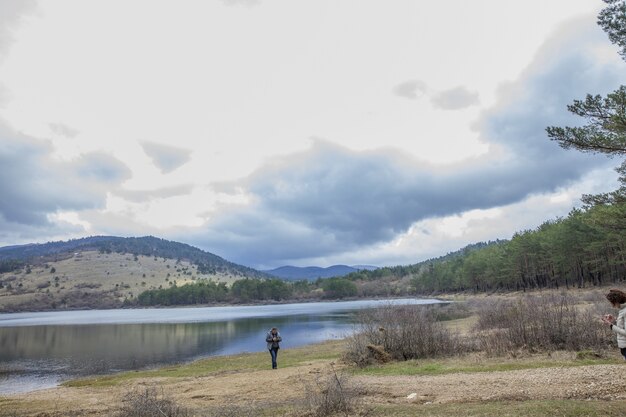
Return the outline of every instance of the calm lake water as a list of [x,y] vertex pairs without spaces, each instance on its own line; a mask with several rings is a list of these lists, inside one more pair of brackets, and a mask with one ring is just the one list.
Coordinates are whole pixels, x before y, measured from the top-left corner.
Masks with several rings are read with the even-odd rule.
[[282,349],[348,336],[353,330],[354,311],[390,304],[433,304],[439,300],[397,299],[392,300],[375,300],[227,307],[103,310],[0,314],[0,394],[23,392],[52,387],[65,380],[84,376],[147,368],[168,364],[186,362],[210,356],[262,351],[266,348],[264,338],[269,327],[278,327],[283,338]]

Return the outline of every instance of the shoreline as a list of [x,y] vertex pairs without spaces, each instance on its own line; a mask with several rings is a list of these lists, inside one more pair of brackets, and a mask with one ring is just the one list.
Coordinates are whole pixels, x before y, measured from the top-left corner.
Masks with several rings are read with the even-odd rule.
[[[202,363],[211,362],[235,362],[242,358],[255,358],[258,356],[266,356],[267,352],[264,349],[259,351],[243,351],[235,353],[210,355],[205,357],[198,357],[185,361],[160,364],[137,369],[121,370],[103,374],[94,373],[66,379],[59,379],[53,386],[49,386],[38,388],[7,393],[0,393],[0,402],[5,398],[9,398],[18,397],[70,387],[79,387],[84,385],[85,381],[92,381],[125,379],[125,377],[130,376],[157,374],[173,369],[186,368],[191,368]],[[304,351],[314,351],[329,346],[344,345],[347,337],[341,338],[327,339],[322,341],[293,346],[282,350],[280,356],[285,355],[284,351],[290,351],[290,353]],[[269,366],[269,355],[268,357],[268,368]]]
[[[620,286],[613,284],[583,288],[574,287],[548,288],[530,288],[525,290],[480,292],[476,291],[440,292],[425,294],[409,294],[397,296],[353,297],[335,299],[313,298],[282,300],[263,300],[240,303],[221,303],[143,306],[137,305],[121,305],[117,307],[72,308],[58,309],[24,310],[4,310],[5,307],[0,306],[0,317],[4,314],[27,313],[64,312],[92,311],[96,310],[101,311],[157,309],[228,307],[240,307],[270,305],[299,304],[329,302],[364,301],[373,301],[387,299],[405,299],[409,298],[420,299],[434,299],[444,302],[449,302],[459,298],[488,297],[508,297],[529,294],[543,294],[557,292],[581,292],[598,291]],[[621,286],[625,287],[626,283]]]
[[[269,305],[262,311],[256,306],[227,306],[212,315],[205,310],[192,308],[178,315],[162,309],[157,312],[144,309],[137,310],[137,314],[129,317],[130,311],[110,311],[112,315],[108,317],[95,310],[87,310],[85,314],[71,312],[57,312],[66,316],[36,317],[39,313],[16,313],[18,317],[0,316],[0,332],[10,339],[16,340],[15,345],[7,346],[7,358],[15,358],[4,363],[3,388],[15,381],[20,385],[9,393],[32,392],[50,387],[52,380],[55,387],[68,380],[100,377],[119,373],[151,371],[166,367],[187,365],[196,361],[210,358],[235,356],[248,352],[262,352],[266,343],[257,344],[258,332],[265,334],[264,324],[278,320],[280,328],[291,326],[291,338],[284,346],[290,349],[342,339],[352,333],[348,318],[353,312],[377,306],[376,301],[384,303],[403,299],[407,304],[438,303],[438,301],[408,298],[372,300],[354,300],[341,307],[341,302],[334,302],[316,306],[311,303],[284,304],[284,311],[275,305]],[[65,349],[62,341],[44,351],[33,356],[26,351],[15,350],[44,343],[37,329],[28,330],[38,326],[55,326],[48,334],[61,341],[71,336],[75,346],[81,346],[82,342],[77,338],[77,334],[92,335],[85,344],[102,346],[89,354],[93,362],[107,364],[99,370],[75,362],[74,358],[80,358],[85,354],[84,349],[72,349],[70,353],[58,353],[60,349]],[[218,342],[208,342],[196,346],[196,338],[226,331],[225,325],[231,330]],[[142,352],[146,347],[148,352],[145,357],[130,365],[129,360]],[[108,355],[109,349],[119,349],[119,353]],[[71,375],[61,369],[70,369],[79,375]],[[321,330],[315,327],[318,322],[324,323]],[[141,338],[136,336],[137,329],[141,329]],[[76,328],[72,326],[87,326],[84,330]],[[307,333],[294,329],[311,329]],[[191,327],[177,327],[189,323]],[[74,322],[71,316],[79,316]],[[122,369],[116,372],[107,369]],[[173,350],[172,343],[179,348]],[[156,354],[159,359],[151,359]],[[180,348],[185,350],[181,355]]]
[[127,306],[116,308],[100,308],[78,309],[63,309],[41,310],[13,311],[0,311],[0,317],[6,314],[35,313],[72,312],[93,311],[117,311],[142,310],[183,309],[203,308],[226,307],[246,307],[273,306],[297,304],[332,303],[363,301],[398,300],[408,299],[431,300],[437,300],[441,302],[450,302],[450,300],[446,300],[436,296],[430,296],[408,295],[406,296],[374,297],[331,299],[323,299],[323,298],[296,300],[275,301],[248,303],[238,303],[234,304],[224,303],[198,304],[179,305],[131,306]]

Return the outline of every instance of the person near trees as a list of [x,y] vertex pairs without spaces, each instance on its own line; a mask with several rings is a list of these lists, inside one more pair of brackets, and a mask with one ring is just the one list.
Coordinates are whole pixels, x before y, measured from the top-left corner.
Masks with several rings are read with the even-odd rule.
[[266,337],[267,347],[271,355],[272,363],[272,369],[277,369],[277,355],[280,348],[280,343],[282,339],[278,330],[276,327],[272,327],[267,333]]
[[609,325],[611,330],[617,335],[617,341],[620,351],[626,361],[626,306],[622,307],[622,305],[626,304],[626,293],[612,288],[606,296],[607,300],[616,308],[620,310],[616,319],[612,314],[605,314],[602,319],[604,323]]

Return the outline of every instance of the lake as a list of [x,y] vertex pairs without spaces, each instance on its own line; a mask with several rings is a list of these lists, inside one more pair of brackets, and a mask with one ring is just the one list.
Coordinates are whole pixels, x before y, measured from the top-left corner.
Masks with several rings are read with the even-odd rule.
[[261,351],[266,349],[264,338],[269,328],[278,327],[283,338],[282,349],[348,336],[354,329],[353,318],[356,311],[389,304],[434,304],[439,300],[407,299],[369,300],[247,306],[103,310],[0,314],[0,394],[24,392],[56,386],[62,381],[83,376],[105,374],[121,371],[147,368],[190,361],[211,356]]

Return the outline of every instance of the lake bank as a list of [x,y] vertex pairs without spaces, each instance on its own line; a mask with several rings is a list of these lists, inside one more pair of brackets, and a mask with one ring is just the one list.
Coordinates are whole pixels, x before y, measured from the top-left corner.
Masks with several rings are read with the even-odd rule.
[[529,355],[516,358],[490,358],[477,354],[375,366],[364,369],[351,368],[340,361],[347,341],[337,340],[281,351],[279,355],[279,370],[271,370],[269,353],[263,352],[208,358],[188,364],[71,381],[60,387],[24,394],[0,396],[0,416],[21,416],[58,417],[70,415],[109,416],[119,411],[128,393],[141,393],[149,389],[191,411],[190,415],[205,416],[229,415],[236,416],[306,416],[307,391],[336,371],[347,376],[358,388],[360,407],[372,416],[410,416],[421,414],[436,416],[464,415],[469,416],[502,416],[505,409],[508,416],[588,415],[623,416],[626,412],[626,380],[622,377],[624,365],[615,354],[605,358],[580,360],[571,352]]

